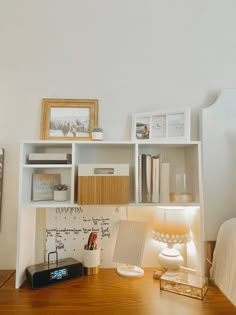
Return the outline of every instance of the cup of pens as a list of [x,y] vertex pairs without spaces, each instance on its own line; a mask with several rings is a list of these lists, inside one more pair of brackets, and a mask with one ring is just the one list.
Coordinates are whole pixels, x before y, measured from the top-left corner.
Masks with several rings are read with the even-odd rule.
[[89,236],[88,241],[84,246],[83,254],[83,258],[84,274],[87,275],[94,275],[98,273],[99,272],[100,262],[100,248],[98,248],[96,240],[97,240],[97,234],[93,232],[91,232]]

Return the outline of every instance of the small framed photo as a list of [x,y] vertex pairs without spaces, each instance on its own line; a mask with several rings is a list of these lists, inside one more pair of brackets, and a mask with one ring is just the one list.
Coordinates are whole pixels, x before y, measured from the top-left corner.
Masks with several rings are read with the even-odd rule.
[[32,174],[32,201],[46,201],[53,200],[54,198],[54,186],[59,185],[61,181],[61,175],[59,174]]
[[132,119],[132,132],[131,136],[132,140],[143,141],[190,141],[190,122],[191,118],[190,113],[190,109],[189,107],[185,109],[167,112],[149,112],[133,114]]
[[91,140],[91,136],[93,128],[98,126],[98,100],[92,99],[43,99],[42,102],[41,125],[41,140]]

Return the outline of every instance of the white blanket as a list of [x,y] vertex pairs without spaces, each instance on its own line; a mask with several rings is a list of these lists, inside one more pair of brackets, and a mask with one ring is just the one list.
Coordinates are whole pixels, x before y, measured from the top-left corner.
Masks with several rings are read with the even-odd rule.
[[211,270],[211,278],[226,297],[236,306],[236,218],[232,218],[232,219],[225,221],[221,226],[218,232],[217,238],[216,245],[213,258],[213,262]]

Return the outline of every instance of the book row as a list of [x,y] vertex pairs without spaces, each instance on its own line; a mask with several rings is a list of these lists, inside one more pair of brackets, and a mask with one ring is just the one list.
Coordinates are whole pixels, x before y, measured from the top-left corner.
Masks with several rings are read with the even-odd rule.
[[170,202],[170,163],[165,163],[161,161],[161,156],[159,155],[152,156],[151,154],[141,154],[138,158],[138,197],[140,203],[149,203]]

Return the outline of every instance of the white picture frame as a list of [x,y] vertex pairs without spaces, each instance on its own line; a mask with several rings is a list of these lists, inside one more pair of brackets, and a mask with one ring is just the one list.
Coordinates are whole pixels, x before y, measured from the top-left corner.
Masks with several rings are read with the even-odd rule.
[[183,141],[187,142],[191,140],[191,111],[189,107],[183,109],[171,111],[164,112],[160,111],[147,112],[141,113],[137,113],[132,115],[132,120],[131,141],[140,141],[151,142],[155,141],[160,142],[170,142]]

